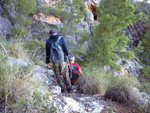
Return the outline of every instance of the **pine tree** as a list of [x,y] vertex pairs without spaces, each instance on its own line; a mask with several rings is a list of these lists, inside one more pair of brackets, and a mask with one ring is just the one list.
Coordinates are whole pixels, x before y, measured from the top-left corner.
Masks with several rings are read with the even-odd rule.
[[95,63],[102,65],[110,65],[113,69],[118,70],[122,69],[121,68],[116,62],[117,61],[121,58],[119,57],[124,57],[129,58],[134,57],[134,53],[130,51],[123,51],[123,50],[127,44],[128,38],[124,36],[126,31],[125,29],[126,27],[135,21],[139,20],[141,17],[141,13],[136,15],[133,14],[135,10],[134,4],[132,4],[131,5],[130,0],[101,0],[100,4],[97,10],[98,19],[98,23],[99,23],[94,29],[92,40],[91,52],[90,55],[92,59],[94,62]]

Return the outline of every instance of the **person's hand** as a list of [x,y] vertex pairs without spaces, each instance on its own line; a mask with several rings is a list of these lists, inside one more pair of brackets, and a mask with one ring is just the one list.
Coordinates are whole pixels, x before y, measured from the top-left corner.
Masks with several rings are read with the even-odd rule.
[[51,67],[50,63],[47,64],[48,68],[52,68]]

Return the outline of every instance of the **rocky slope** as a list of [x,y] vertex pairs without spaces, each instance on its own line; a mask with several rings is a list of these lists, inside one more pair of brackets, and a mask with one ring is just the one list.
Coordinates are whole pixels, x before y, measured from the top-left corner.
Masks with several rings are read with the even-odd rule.
[[[38,81],[39,85],[37,89],[40,92],[44,95],[47,93],[50,93],[49,100],[50,105],[53,105],[57,108],[57,112],[62,113],[98,113],[102,112],[103,113],[112,111],[115,113],[127,113],[131,112],[129,105],[128,107],[122,104],[108,100],[104,99],[102,95],[97,94],[91,95],[87,95],[78,93],[78,91],[70,93],[70,94],[66,92],[62,94],[61,92],[61,88],[59,87],[55,77],[53,71],[48,69],[44,69],[44,68],[37,65],[34,65],[32,70],[31,77],[37,81]],[[147,94],[143,92],[138,92],[140,91],[136,88],[133,88],[134,93],[137,97],[135,101],[136,108],[135,111],[136,113],[138,108],[139,111],[146,111],[147,107],[147,99],[150,98]],[[19,67],[28,67],[29,65],[29,63],[21,59],[17,59],[12,57],[9,57],[7,62],[9,65],[18,64]],[[73,86],[73,92],[76,88],[76,86]]]
[[[102,96],[98,94],[92,95],[88,95],[76,93],[74,92],[70,94],[66,92],[62,94],[61,93],[61,89],[57,84],[56,79],[54,75],[53,71],[45,69],[39,66],[35,65],[32,70],[32,72],[31,76],[40,83],[45,84],[45,86],[39,85],[39,87],[37,88],[39,92],[42,92],[42,94],[50,93],[53,94],[49,96],[50,101],[51,105],[53,105],[57,108],[57,112],[62,113],[93,113],[108,112],[109,110],[113,110],[113,112],[118,113],[123,112],[121,113],[126,113],[130,112],[129,108],[126,107],[126,106],[119,104],[115,102],[111,102],[110,100],[105,100]],[[9,57],[7,63],[10,65],[17,64],[21,67],[27,67],[28,65],[28,63],[21,59],[17,59],[12,57]],[[75,86],[72,87],[75,89]]]
[[[33,75],[32,73],[33,78],[42,83],[46,84],[46,87],[41,86],[40,85],[39,90],[44,93],[47,92],[52,94],[49,98],[51,99],[50,103],[57,107],[58,112],[70,113],[79,112],[83,113],[87,112],[92,113],[104,112],[108,111],[112,109],[114,112],[119,113],[126,113],[130,111],[124,106],[117,103],[112,102],[108,100],[104,100],[102,96],[97,94],[95,95],[87,95],[75,93],[69,94],[68,93],[62,94],[61,94],[59,85],[58,87],[55,79],[54,74],[51,70],[49,70],[45,69],[39,66],[34,66],[33,71]],[[44,42],[49,36],[49,33],[48,33],[51,28],[55,27],[59,29],[63,28],[64,24],[59,18],[52,15],[48,15],[41,13],[37,13],[33,15],[31,15],[33,19],[33,24],[28,26],[27,25],[28,32],[29,31],[26,37],[30,37],[34,36],[38,39],[40,39]],[[97,19],[96,10],[100,2],[100,0],[84,0],[86,6],[87,12],[86,16],[82,19],[81,23],[75,25],[78,29],[79,30],[85,30],[89,32],[89,34],[92,34],[92,26]],[[140,71],[142,68],[138,63],[138,59],[128,60],[126,61],[123,59],[117,63],[123,66],[122,72],[116,72],[116,74],[120,73],[125,74],[131,73],[135,75],[137,77],[141,75]],[[136,45],[139,40],[140,40],[140,36],[145,32],[146,26],[140,21],[137,22],[127,27],[128,34],[127,34],[130,40],[128,41],[135,43]],[[7,16],[2,16],[4,12],[4,11],[1,5],[0,6],[0,34],[1,36],[8,37],[10,33],[10,29],[14,27],[11,23]],[[147,99],[149,98],[145,93],[141,93],[135,88],[135,92],[138,96],[136,102],[139,109],[141,109],[145,111],[147,107]],[[71,43],[69,48],[73,48],[77,44],[79,39],[83,37],[78,36],[76,31],[75,35],[67,34],[62,34],[65,38],[66,39],[68,44]],[[38,7],[45,6],[53,6],[56,4],[51,0],[37,0],[37,5]],[[29,65],[27,63],[20,59],[10,58],[10,63],[14,62],[14,63],[18,62],[19,64],[25,66]],[[84,52],[86,52],[87,51],[90,44],[90,41],[86,41],[83,45],[84,45]],[[14,15],[15,13],[14,11],[10,11],[11,15]],[[109,66],[106,66],[106,70],[110,70]],[[88,22],[84,20],[85,17],[88,18]],[[72,43],[73,47],[71,45]],[[123,63],[126,62],[126,64]]]

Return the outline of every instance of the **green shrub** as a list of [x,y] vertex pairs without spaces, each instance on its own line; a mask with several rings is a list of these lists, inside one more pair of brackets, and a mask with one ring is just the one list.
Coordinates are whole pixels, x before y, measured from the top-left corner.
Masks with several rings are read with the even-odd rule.
[[33,63],[34,61],[35,65],[38,65],[42,67],[45,67],[45,63],[41,61],[38,57],[35,56],[33,59]]
[[38,112],[45,112],[56,113],[56,109],[53,105],[49,104],[50,102],[49,98],[50,94],[45,94],[45,95],[35,90],[38,90],[40,83],[37,83],[37,81],[33,79],[32,78],[31,76],[33,65],[28,63],[28,66],[23,67],[19,67],[17,64],[11,65],[7,63],[7,57],[11,55],[16,57],[18,58],[22,58],[27,55],[26,52],[25,48],[23,46],[23,42],[22,44],[21,40],[15,40],[15,39],[8,41],[3,38],[0,38],[0,62],[0,100],[3,104],[2,109],[3,110],[7,113],[9,109],[10,110],[14,112],[34,112],[35,109]]
[[1,46],[0,44],[0,50],[3,51],[5,50],[5,53],[9,56],[15,57],[16,58],[20,58],[26,61],[29,61],[30,59],[27,53],[27,49],[26,51],[23,40],[19,39],[12,39],[8,41],[9,40],[5,40],[7,39],[3,37],[0,37],[0,42]]
[[33,14],[36,10],[36,0],[9,0],[5,3],[5,7],[6,9],[8,14],[9,14],[8,11],[13,10],[15,11],[15,14],[14,15],[16,16],[10,17],[10,15],[8,15],[13,24],[16,24],[20,26],[18,28],[16,27],[11,30],[11,35],[14,36],[25,36],[23,35],[27,33],[26,25],[30,25],[32,22],[32,20],[27,17],[29,14]]
[[[43,94],[37,91],[34,91],[32,97],[32,99],[26,99],[21,96],[20,98],[19,96],[19,101],[13,105],[15,106],[13,107],[18,108],[16,107],[20,108],[20,112],[36,112],[40,113],[40,112],[44,113],[48,112],[49,113],[57,113],[57,108],[53,106],[50,102],[49,96],[52,95],[48,93],[44,94]],[[14,112],[16,112],[18,111],[14,109]]]
[[142,15],[141,13],[134,15],[134,13],[135,9],[134,4],[130,3],[130,0],[117,0],[113,1],[107,0],[101,0],[100,4],[97,10],[98,22],[101,24],[98,24],[94,27],[92,41],[89,57],[90,57],[89,61],[91,61],[92,58],[94,64],[101,65],[109,65],[115,70],[119,70],[120,72],[121,66],[116,63],[119,59],[123,57],[128,58],[132,58],[134,57],[134,53],[131,51],[127,51],[129,52],[122,51],[126,46],[129,38],[125,37],[125,28],[129,25],[133,23],[133,22],[141,19]]
[[88,64],[86,65],[81,67],[84,77],[79,80],[78,83],[77,88],[79,92],[87,94],[93,94],[98,93],[102,95],[104,95],[108,90],[113,88],[114,87],[118,86],[122,87],[126,87],[128,88],[132,86],[136,85],[136,83],[133,76],[121,75],[119,75],[115,76],[114,74],[110,72],[106,72],[100,67],[94,66],[96,65],[90,65],[92,64],[88,65]]
[[81,68],[84,76],[82,77],[84,78],[79,79],[77,88],[79,92],[86,94],[95,94],[97,93],[104,94],[107,87],[105,84],[109,81],[108,80],[105,76],[107,76],[107,74],[103,71],[104,70],[98,67],[95,67],[91,65],[87,65],[86,67],[82,66]]
[[0,67],[0,91],[3,91],[0,94],[0,99],[4,101],[5,103],[5,107],[6,109],[9,105],[9,109],[11,105],[11,108],[13,104],[18,101],[18,97],[24,96],[22,97],[27,98],[32,94],[31,93],[33,89],[33,86],[31,84],[35,83],[34,82],[29,76],[30,73],[32,69],[32,65],[27,67],[18,67],[16,64],[12,65],[7,64],[7,57],[2,53],[0,53],[1,58],[0,61],[1,62]]

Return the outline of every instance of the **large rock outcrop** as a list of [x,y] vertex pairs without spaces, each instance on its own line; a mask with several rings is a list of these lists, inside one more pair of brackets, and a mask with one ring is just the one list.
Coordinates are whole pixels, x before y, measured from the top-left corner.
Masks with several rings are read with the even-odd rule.
[[10,34],[10,29],[11,31],[12,26],[8,18],[5,18],[0,16],[0,35],[3,36],[7,36],[5,35]]

